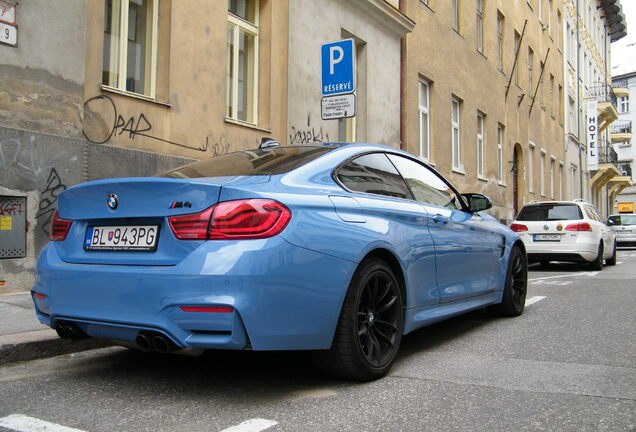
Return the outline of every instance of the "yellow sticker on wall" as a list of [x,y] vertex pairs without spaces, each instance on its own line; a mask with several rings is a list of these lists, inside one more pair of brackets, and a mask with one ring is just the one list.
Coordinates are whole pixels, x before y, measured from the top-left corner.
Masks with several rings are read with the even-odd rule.
[[12,228],[12,217],[10,216],[0,216],[0,230],[11,230]]

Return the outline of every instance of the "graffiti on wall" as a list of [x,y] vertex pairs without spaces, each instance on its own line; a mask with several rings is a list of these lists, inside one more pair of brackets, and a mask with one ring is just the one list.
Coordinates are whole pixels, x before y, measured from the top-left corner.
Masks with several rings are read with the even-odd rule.
[[[142,113],[130,116],[120,113],[114,100],[106,95],[98,95],[87,100],[84,104],[85,120],[82,132],[85,138],[90,142],[94,144],[104,144],[114,137],[124,136],[134,141],[135,137],[140,136],[172,145],[202,152],[208,151],[208,142],[207,138],[200,146],[193,146],[165,139],[157,136],[152,133],[153,126],[151,121],[146,114]],[[109,122],[103,121],[105,117]],[[101,115],[95,113],[102,113]]]
[[[37,232],[41,233],[36,238],[36,243],[41,246],[46,242],[50,228],[50,222],[57,203],[57,196],[67,187],[59,172],[69,172],[69,170],[78,169],[79,157],[70,150],[66,151],[58,144],[50,142],[43,142],[34,135],[25,132],[24,136],[0,139],[0,177],[3,185],[19,190],[37,190],[40,194],[36,216]],[[12,209],[1,209],[4,213]],[[26,209],[19,209],[14,210],[26,212]]]
[[22,201],[5,201],[3,200],[0,204],[0,216],[12,216],[23,215],[26,209],[23,209]]
[[18,177],[30,184],[31,183],[47,176],[48,171],[52,168],[69,162],[75,162],[78,156],[72,156],[65,152],[50,152],[41,146],[37,146],[33,138],[28,139],[8,138],[0,139],[0,166],[4,173],[11,175],[11,177]]
[[66,188],[60,176],[55,168],[51,168],[45,187],[41,192],[40,200],[38,206],[38,211],[36,215],[36,219],[42,231],[48,236],[50,231],[50,222],[57,206],[56,206],[58,195],[66,189]]
[[294,126],[291,127],[291,132],[289,136],[289,144],[291,145],[306,144],[328,142],[330,141],[328,133],[323,132],[322,124],[319,128],[311,126],[311,118],[308,114],[306,127],[301,127],[297,128]]

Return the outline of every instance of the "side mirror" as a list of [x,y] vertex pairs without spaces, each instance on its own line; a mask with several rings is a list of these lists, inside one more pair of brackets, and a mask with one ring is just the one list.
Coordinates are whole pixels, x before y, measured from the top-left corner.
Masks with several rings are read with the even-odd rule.
[[486,210],[492,207],[492,202],[489,197],[482,194],[474,193],[468,193],[462,195],[466,200],[468,204],[470,211],[474,213]]

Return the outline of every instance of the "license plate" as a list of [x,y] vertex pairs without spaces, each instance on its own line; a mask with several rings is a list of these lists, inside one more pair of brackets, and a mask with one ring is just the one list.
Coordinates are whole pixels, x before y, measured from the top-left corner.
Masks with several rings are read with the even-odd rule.
[[621,231],[618,231],[616,232],[620,235],[627,235],[631,234],[631,231],[629,230],[625,230]]
[[159,227],[158,225],[133,225],[129,226],[91,226],[87,228],[84,244],[84,250],[105,251],[155,251],[157,246]]
[[535,234],[533,238],[535,242],[536,241],[560,241],[561,237],[559,234]]

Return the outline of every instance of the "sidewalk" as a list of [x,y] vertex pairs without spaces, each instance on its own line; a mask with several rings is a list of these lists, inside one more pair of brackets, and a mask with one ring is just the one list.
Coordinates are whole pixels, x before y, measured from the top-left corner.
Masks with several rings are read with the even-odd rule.
[[36,318],[30,292],[0,295],[0,365],[15,362],[48,357],[105,346],[105,342],[93,339],[78,341],[69,341],[61,339],[54,330],[40,323]]

